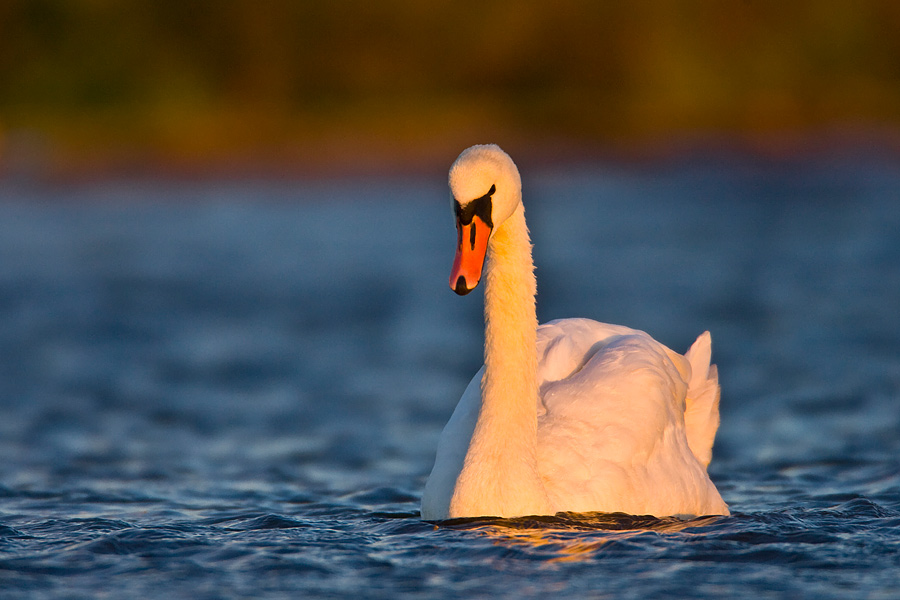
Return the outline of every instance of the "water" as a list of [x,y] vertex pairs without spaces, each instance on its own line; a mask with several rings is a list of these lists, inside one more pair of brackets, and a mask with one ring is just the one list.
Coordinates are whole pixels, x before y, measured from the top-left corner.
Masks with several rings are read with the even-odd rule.
[[710,473],[735,514],[689,522],[618,515],[564,515],[534,520],[468,520],[436,525],[418,519],[418,502],[441,428],[481,359],[480,294],[457,298],[445,283],[455,239],[443,177],[363,179],[312,183],[256,182],[229,183],[115,182],[61,186],[6,182],[0,189],[0,595],[4,598],[253,598],[308,597],[897,598],[900,583],[900,168],[876,157],[766,164],[739,158],[688,161],[639,169],[607,166],[525,173],[526,202],[537,253],[540,319],[583,316],[639,327],[681,351],[704,329],[711,329],[723,387],[722,422]]

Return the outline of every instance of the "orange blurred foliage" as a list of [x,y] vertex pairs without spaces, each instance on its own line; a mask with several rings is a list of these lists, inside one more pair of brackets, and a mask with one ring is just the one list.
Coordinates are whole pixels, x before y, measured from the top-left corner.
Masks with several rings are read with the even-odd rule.
[[8,0],[0,5],[0,140],[6,162],[15,161],[22,148],[42,147],[57,161],[84,164],[92,160],[190,162],[241,160],[326,162],[370,154],[420,157],[435,154],[487,139],[564,140],[577,144],[629,142],[700,133],[761,135],[836,127],[897,127],[900,119],[900,4],[893,0],[710,1],[470,0],[301,1],[169,0],[136,3],[107,0]]

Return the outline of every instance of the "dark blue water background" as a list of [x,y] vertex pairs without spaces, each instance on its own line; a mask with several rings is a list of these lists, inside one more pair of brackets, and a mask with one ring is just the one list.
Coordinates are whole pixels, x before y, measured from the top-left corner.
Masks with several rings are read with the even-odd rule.
[[723,387],[722,418],[711,474],[735,514],[691,522],[602,515],[507,521],[475,520],[436,525],[419,521],[418,503],[440,431],[481,359],[481,294],[458,298],[446,285],[455,237],[443,175],[299,182],[99,182],[70,185],[5,182],[0,190],[0,596],[7,598],[421,597],[610,598],[900,598],[900,168],[886,159],[844,157],[765,163],[740,158],[695,160],[638,168],[604,165],[524,172],[527,213],[536,245],[540,319],[582,316],[639,327],[682,352],[703,329],[711,329]]

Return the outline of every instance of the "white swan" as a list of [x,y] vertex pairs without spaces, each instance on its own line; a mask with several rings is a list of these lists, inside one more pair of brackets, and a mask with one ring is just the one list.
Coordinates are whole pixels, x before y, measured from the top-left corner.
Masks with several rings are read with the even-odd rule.
[[435,463],[422,497],[421,516],[427,520],[482,516],[507,517],[593,511],[667,516],[726,515],[730,512],[706,471],[718,422],[719,390],[716,367],[710,364],[710,335],[704,332],[683,357],[640,331],[585,319],[564,319],[537,326],[535,302],[536,287],[530,242],[521,201],[521,178],[511,158],[496,145],[480,145],[464,150],[451,167],[449,181],[457,221],[458,245],[449,284],[459,294],[469,293],[479,282],[484,264],[485,290],[485,364],[470,382],[440,438]]

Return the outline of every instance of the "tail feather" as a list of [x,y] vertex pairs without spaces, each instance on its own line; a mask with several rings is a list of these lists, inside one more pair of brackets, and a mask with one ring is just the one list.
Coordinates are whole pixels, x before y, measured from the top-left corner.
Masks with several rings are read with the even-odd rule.
[[685,354],[691,365],[691,378],[688,389],[685,414],[685,424],[689,447],[700,463],[705,467],[710,463],[715,435],[719,425],[719,412],[720,390],[716,365],[711,365],[711,337],[709,332],[703,332]]

